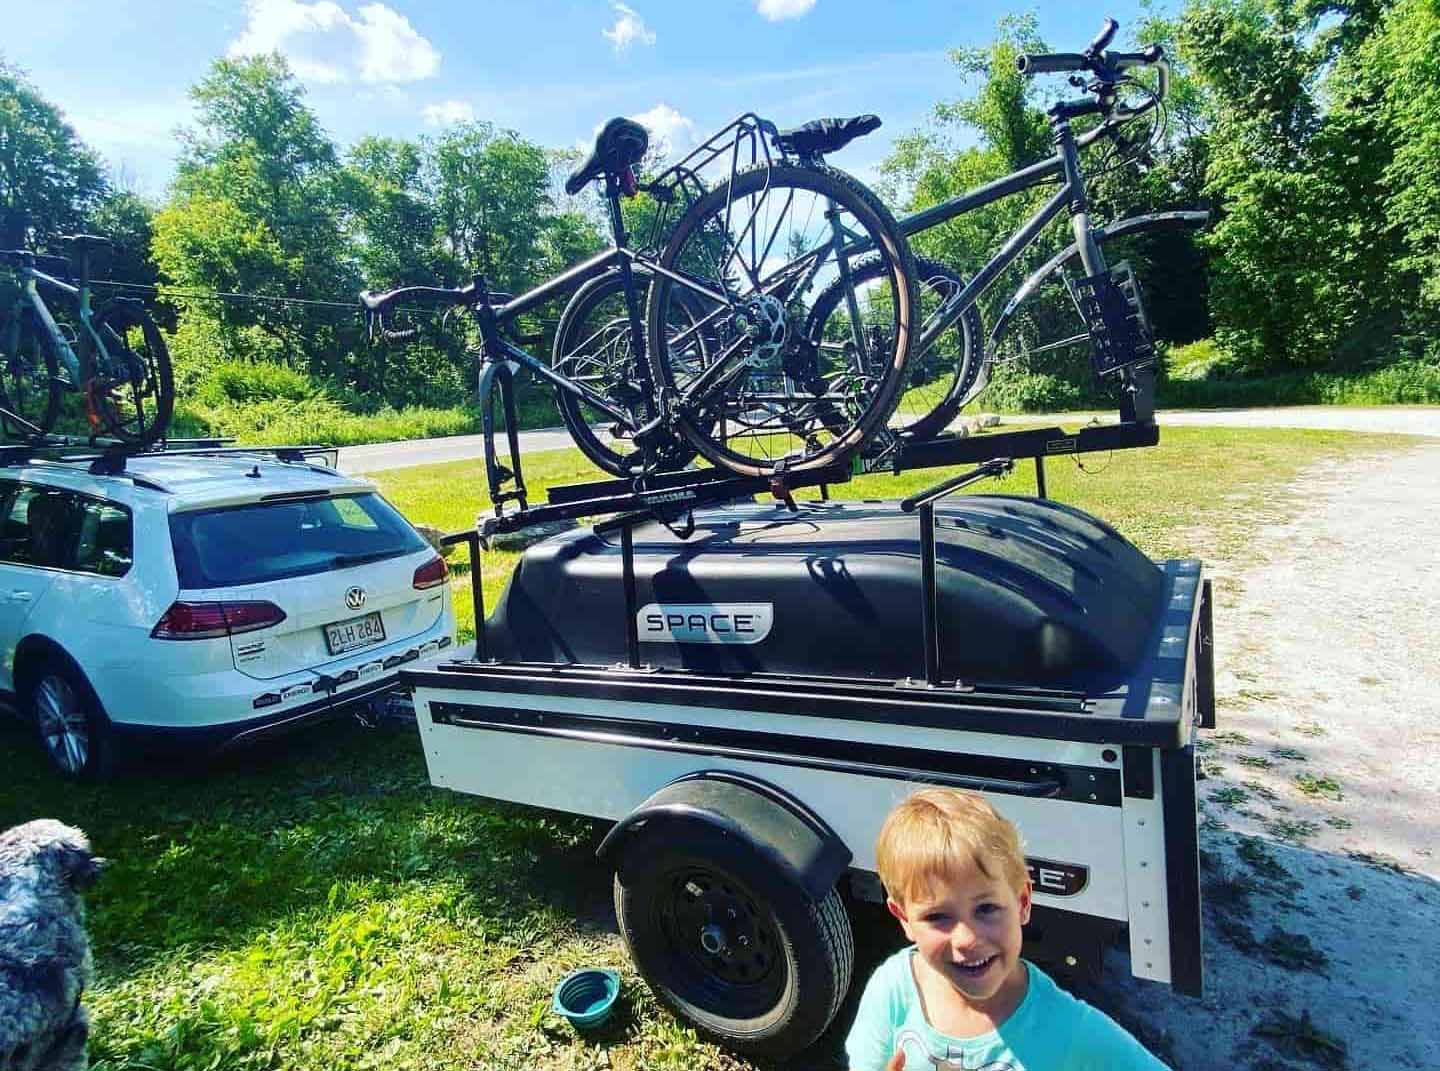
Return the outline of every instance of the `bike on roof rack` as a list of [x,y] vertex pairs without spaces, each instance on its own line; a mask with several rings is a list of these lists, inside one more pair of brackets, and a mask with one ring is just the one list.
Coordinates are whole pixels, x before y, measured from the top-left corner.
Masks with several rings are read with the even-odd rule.
[[[922,323],[905,379],[904,396],[890,429],[914,443],[943,432],[961,409],[985,388],[995,361],[1024,359],[1043,352],[1088,345],[1095,377],[1119,383],[1121,420],[1146,422],[1153,418],[1154,341],[1138,281],[1128,262],[1107,265],[1103,247],[1118,238],[1176,226],[1199,227],[1210,219],[1204,210],[1158,212],[1101,225],[1092,221],[1079,152],[1099,142],[1113,146],[1106,170],[1135,160],[1159,137],[1170,72],[1161,46],[1153,44],[1133,54],[1108,49],[1119,25],[1111,18],[1084,52],[1020,56],[1018,66],[1023,74],[1067,73],[1071,84],[1091,95],[1055,103],[1047,112],[1056,147],[1054,155],[980,187],[898,220],[899,230],[909,238],[1003,198],[1058,181],[1054,195],[1000,247],[991,259],[968,279],[952,267],[927,258],[916,257]],[[978,306],[980,297],[1042,234],[1049,223],[1068,210],[1075,240],[1026,276],[985,334]],[[839,293],[818,300],[806,330],[813,343],[823,350],[847,347],[855,313]],[[1057,279],[1064,283],[1060,323],[1028,322],[1036,297]],[[1149,114],[1155,121],[1143,138],[1127,143],[1124,132],[1131,123]],[[1077,134],[1071,120],[1098,115],[1100,123]],[[865,260],[856,266],[856,289],[862,291],[871,267]],[[1158,82],[1153,89],[1133,76],[1137,70],[1154,69]],[[1124,93],[1140,94],[1142,101],[1132,108],[1121,101]],[[885,325],[865,322],[866,333],[884,332]]]
[[[880,202],[851,178],[818,162],[787,155],[785,138],[766,120],[744,114],[645,187],[674,227],[659,255],[633,250],[621,211],[621,196],[640,192],[633,170],[648,145],[644,128],[626,119],[611,120],[598,136],[594,153],[573,174],[566,188],[573,193],[602,178],[615,246],[524,294],[502,303],[479,275],[462,288],[412,287],[360,296],[364,309],[384,338],[402,341],[419,329],[394,330],[385,321],[399,306],[421,302],[468,309],[479,332],[479,389],[492,503],[528,506],[516,439],[512,376],[522,367],[555,387],[574,438],[591,459],[617,477],[636,478],[683,467],[697,452],[727,471],[751,478],[819,470],[844,461],[884,424],[894,404],[910,342],[913,299],[909,253]],[[869,340],[856,336],[856,351],[830,363],[798,331],[818,295],[849,277],[853,249],[876,251],[892,327],[871,351]],[[554,363],[548,365],[506,336],[521,315],[578,287],[561,321]],[[510,455],[503,464],[495,448],[497,392],[504,409]],[[642,324],[642,287],[648,279],[648,304]],[[596,417],[610,423],[604,432],[591,426]],[[707,185],[707,168],[722,176]],[[841,141],[864,131],[843,131]]]
[[[125,443],[147,445],[162,439],[174,410],[174,382],[168,350],[158,328],[138,300],[115,297],[97,308],[92,307],[90,271],[92,253],[112,245],[107,237],[76,235],[63,239],[72,246],[69,261],[24,250],[0,251],[0,262],[13,268],[19,284],[0,295],[0,430],[15,438],[40,438],[49,434],[59,418],[63,393],[73,391],[83,395],[85,416],[95,438],[112,437]],[[75,314],[67,329],[59,325],[39,290],[40,286],[73,299]],[[66,272],[76,281],[74,286],[56,276]]]

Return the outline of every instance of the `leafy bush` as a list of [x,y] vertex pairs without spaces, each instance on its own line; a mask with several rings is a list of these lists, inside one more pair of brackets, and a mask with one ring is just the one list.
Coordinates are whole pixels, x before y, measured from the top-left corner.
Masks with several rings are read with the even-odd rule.
[[1190,379],[1171,377],[1157,389],[1157,403],[1165,408],[1189,408],[1326,404],[1345,405],[1440,404],[1440,363],[1407,359],[1373,371],[1346,375],[1319,372],[1283,374],[1263,377]]
[[1227,365],[1227,356],[1214,339],[1203,339],[1192,343],[1170,347],[1164,351],[1163,362],[1167,376],[1173,380],[1198,380],[1208,378]]
[[193,397],[198,404],[211,407],[239,405],[278,400],[300,402],[321,396],[324,390],[303,373],[283,365],[267,362],[223,361],[212,366],[200,381]]
[[1086,396],[1079,386],[1050,373],[1018,369],[1001,363],[994,368],[991,382],[978,398],[975,408],[1012,412],[1049,412],[1080,408]]

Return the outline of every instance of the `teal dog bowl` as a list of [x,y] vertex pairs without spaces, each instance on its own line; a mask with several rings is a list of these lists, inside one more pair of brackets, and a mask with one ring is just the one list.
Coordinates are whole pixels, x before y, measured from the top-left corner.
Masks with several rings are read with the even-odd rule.
[[594,1028],[605,1022],[614,1008],[620,990],[620,980],[617,972],[607,969],[581,969],[566,975],[556,987],[552,1003],[554,1011],[578,1029]]

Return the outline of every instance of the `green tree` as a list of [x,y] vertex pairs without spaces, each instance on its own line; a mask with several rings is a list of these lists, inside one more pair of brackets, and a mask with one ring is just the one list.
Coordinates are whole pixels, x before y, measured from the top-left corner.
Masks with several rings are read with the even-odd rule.
[[1352,58],[1337,64],[1334,82],[1345,90],[1335,106],[1347,132],[1357,136],[1370,127],[1387,150],[1380,180],[1385,196],[1384,225],[1400,244],[1394,268],[1413,277],[1418,303],[1407,329],[1432,334],[1440,313],[1440,146],[1440,6],[1432,0],[1399,0],[1377,16],[1365,13],[1366,24],[1374,20],[1375,30],[1354,50]]
[[188,353],[177,343],[177,360],[209,361],[219,357],[281,360],[356,390],[362,398],[379,398],[376,365],[359,347],[360,323],[355,312],[298,303],[328,300],[358,290],[359,279],[341,219],[339,165],[334,147],[306,105],[303,91],[280,55],[218,60],[191,93],[199,112],[198,126],[181,136],[184,146],[170,204],[155,219],[155,258],[166,277],[180,289],[246,293],[290,301],[224,301],[179,299],[183,317],[209,320],[215,329],[181,333],[205,341],[208,348],[221,339],[223,354]]
[[426,153],[423,144],[399,139],[365,137],[350,150],[340,180],[340,198],[352,237],[357,241],[357,259],[367,287],[383,288],[406,285],[440,285],[457,281],[463,267],[441,247],[435,196],[426,181]]
[[0,61],[0,247],[13,248],[22,245],[32,235],[43,246],[61,234],[78,231],[86,217],[102,201],[109,189],[98,158],[80,139],[58,108],[43,98],[22,72]]
[[498,132],[489,123],[470,123],[454,127],[431,144],[429,164],[441,237],[446,252],[460,264],[483,273],[494,289],[514,291],[522,289],[536,277],[545,216],[554,208],[549,192],[549,162],[543,149],[511,132]]
[[1436,64],[1436,8],[1433,0],[1286,3],[1257,0],[1196,0],[1182,16],[1182,45],[1208,91],[1211,115],[1206,188],[1221,210],[1219,223],[1206,240],[1213,256],[1212,308],[1219,340],[1249,369],[1356,366],[1405,354],[1404,338],[1423,339],[1437,322],[1427,279],[1435,269],[1440,210],[1434,164],[1440,140],[1440,78]]

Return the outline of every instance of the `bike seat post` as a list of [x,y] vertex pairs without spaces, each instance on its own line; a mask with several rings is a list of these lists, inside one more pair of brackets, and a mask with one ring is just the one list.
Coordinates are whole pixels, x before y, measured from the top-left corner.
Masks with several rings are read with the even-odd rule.
[[72,276],[81,292],[81,302],[82,308],[88,308],[88,291],[90,280],[90,263],[91,249],[87,244],[78,242],[72,247],[71,262],[71,270]]

